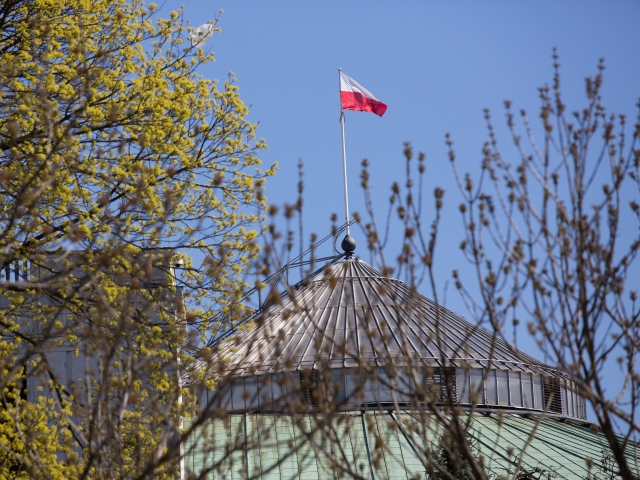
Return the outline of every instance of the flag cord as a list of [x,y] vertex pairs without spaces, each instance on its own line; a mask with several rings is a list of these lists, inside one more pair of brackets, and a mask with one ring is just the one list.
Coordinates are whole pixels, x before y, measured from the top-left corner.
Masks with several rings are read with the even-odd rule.
[[[345,220],[347,224],[347,228],[346,233],[348,237],[350,235],[349,222],[348,194],[347,177],[346,157],[345,140],[344,125],[345,121],[345,117],[344,112],[342,106],[342,99],[340,96],[340,118],[342,138],[342,150],[343,168],[344,190],[345,214]],[[340,81],[342,73],[339,67],[339,94],[340,92]]]

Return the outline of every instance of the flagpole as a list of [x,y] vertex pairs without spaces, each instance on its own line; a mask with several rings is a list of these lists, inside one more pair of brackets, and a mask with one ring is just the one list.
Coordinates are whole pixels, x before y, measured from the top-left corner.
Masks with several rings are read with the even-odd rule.
[[[342,106],[342,100],[340,96],[340,118],[342,138],[342,148],[343,168],[344,190],[345,214],[345,220],[347,225],[346,230],[347,237],[350,233],[349,220],[350,222],[348,203],[348,196],[347,173],[346,159],[345,138],[344,128],[345,118]],[[339,95],[340,95],[341,79],[341,68],[338,68],[339,74]]]

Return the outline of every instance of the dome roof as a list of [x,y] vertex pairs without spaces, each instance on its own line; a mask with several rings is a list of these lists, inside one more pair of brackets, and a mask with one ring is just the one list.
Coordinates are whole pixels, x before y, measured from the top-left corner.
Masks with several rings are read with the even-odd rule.
[[[441,430],[433,409],[416,393],[421,385],[438,407],[446,407],[451,399],[466,410],[469,439],[482,445],[481,454],[494,473],[511,475],[519,469],[554,472],[563,478],[577,478],[585,472],[584,457],[599,458],[603,436],[585,426],[586,402],[570,379],[490,333],[428,299],[358,259],[342,259],[309,276],[255,316],[252,328],[238,329],[217,340],[220,380],[212,391],[201,385],[197,396],[201,412],[224,412],[223,416],[203,424],[186,449],[187,464],[194,472],[220,470],[235,478],[258,477],[264,472],[284,478],[334,478],[354,467],[362,477],[380,478],[413,477],[427,474],[424,467],[432,460],[424,457],[423,451],[437,452]],[[224,457],[230,446],[241,445],[237,455]],[[529,448],[521,463],[511,455]],[[418,368],[388,368],[410,362]]]
[[326,368],[356,368],[363,362],[380,366],[401,364],[408,360],[421,362],[427,366],[502,369],[536,373],[550,372],[550,368],[487,331],[410,289],[405,283],[388,277],[361,260],[352,257],[327,266],[298,284],[277,302],[254,317],[255,328],[236,331],[217,342],[225,359],[226,373],[238,376],[277,372]]
[[333,402],[342,409],[358,408],[375,409],[384,404],[402,404],[410,408],[422,408],[415,392],[426,391],[436,396],[439,403],[453,401],[460,405],[475,405],[487,409],[513,409],[539,413],[545,411],[578,419],[586,419],[585,397],[569,377],[515,348],[485,329],[470,322],[412,290],[403,282],[389,278],[363,261],[353,258],[346,258],[319,270],[272,301],[271,305],[254,315],[252,328],[238,329],[215,342],[217,352],[208,367],[210,373],[220,383],[215,393],[202,393],[201,401],[232,412],[252,411],[256,408],[286,412],[295,396],[312,407]]

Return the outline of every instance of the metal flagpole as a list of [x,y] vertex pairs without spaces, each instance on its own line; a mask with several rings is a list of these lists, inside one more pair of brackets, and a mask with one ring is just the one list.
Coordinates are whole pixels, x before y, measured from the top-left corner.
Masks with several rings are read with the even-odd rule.
[[[344,190],[345,212],[345,220],[347,225],[346,230],[347,237],[350,235],[349,221],[350,219],[349,215],[348,200],[347,170],[346,161],[345,137],[344,128],[345,118],[342,106],[342,101],[340,96],[340,118],[342,138],[342,148],[343,168]],[[341,77],[341,68],[338,68],[339,74],[339,95],[340,95]]]

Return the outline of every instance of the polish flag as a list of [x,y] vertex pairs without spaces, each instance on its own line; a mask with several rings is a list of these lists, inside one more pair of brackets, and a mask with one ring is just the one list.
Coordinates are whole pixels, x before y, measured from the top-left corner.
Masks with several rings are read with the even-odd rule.
[[351,78],[347,76],[340,71],[340,92],[342,107],[345,110],[353,110],[367,112],[371,112],[381,117],[387,111],[387,106],[374,97],[371,93]]

